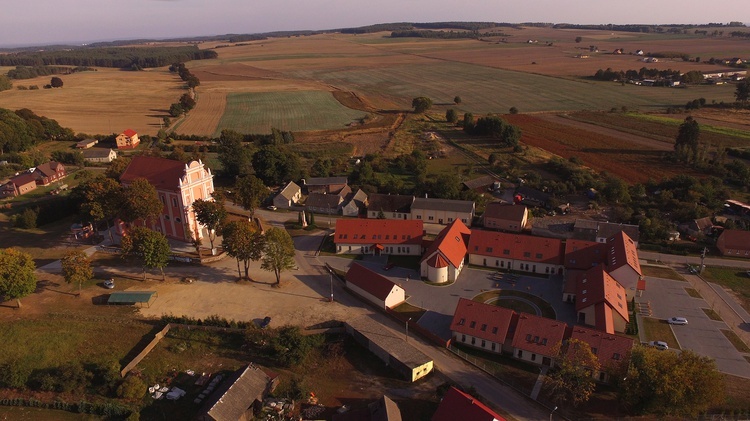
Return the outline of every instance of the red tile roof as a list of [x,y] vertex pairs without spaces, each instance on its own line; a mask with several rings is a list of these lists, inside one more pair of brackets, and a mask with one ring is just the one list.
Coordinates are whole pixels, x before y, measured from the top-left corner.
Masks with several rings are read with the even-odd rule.
[[518,316],[513,310],[493,305],[473,301],[465,298],[461,298],[457,305],[450,328],[451,331],[469,335],[501,344],[511,335]]
[[186,164],[180,161],[148,156],[137,155],[133,157],[130,163],[124,172],[120,177],[121,182],[126,184],[138,178],[146,178],[156,189],[178,191],[180,178],[184,175]]
[[371,294],[381,300],[385,300],[391,292],[396,284],[391,281],[387,278],[357,263],[354,263],[347,272],[345,277],[347,282],[352,284]]
[[578,269],[587,270],[594,266],[604,262],[606,255],[606,245],[601,243],[590,241],[571,239],[566,239],[564,247],[564,266],[568,269]]
[[542,237],[478,230],[473,230],[469,243],[469,254],[502,258],[557,265],[561,265],[563,261],[563,245],[562,240]]
[[451,387],[446,393],[432,418],[432,421],[457,421],[461,420],[470,421],[505,421],[505,419],[472,396],[453,387]]
[[741,250],[750,250],[750,231],[736,230],[724,230],[717,241],[717,245],[720,245],[722,249]]
[[40,165],[36,167],[36,171],[39,171],[43,176],[48,177],[56,174],[59,172],[64,172],[64,165],[55,161],[51,161]]
[[642,274],[640,266],[635,242],[622,230],[607,240],[608,255],[607,262],[608,270],[611,272],[627,264],[642,277]]
[[436,252],[429,260],[428,258],[427,264],[432,267],[437,268],[441,268],[449,266],[450,263],[440,254]]
[[127,129],[122,133],[128,137],[132,137],[138,133],[131,129]]
[[496,202],[487,204],[483,217],[486,218],[501,219],[499,220],[518,222],[522,221],[527,209],[526,206],[518,204],[512,204]]
[[629,319],[627,305],[627,301],[626,292],[623,286],[607,273],[603,265],[600,265],[585,272],[579,277],[576,288],[576,311],[601,303],[605,303],[624,318],[627,322]]
[[467,247],[471,230],[464,225],[460,220],[456,219],[448,226],[441,231],[432,243],[422,259],[423,260],[430,258],[437,252],[443,256],[455,267],[459,267],[467,252]]
[[553,349],[556,345],[562,342],[568,327],[564,322],[546,318],[539,316],[521,313],[518,318],[516,330],[513,336],[512,347],[537,354],[551,357],[555,357],[556,355]]
[[570,339],[576,339],[588,343],[597,356],[602,367],[612,364],[619,364],[619,362],[624,361],[628,353],[634,345],[634,341],[630,338],[622,336],[614,335],[591,329],[576,326],[573,327]]
[[27,184],[33,183],[36,184],[37,177],[32,173],[27,172],[20,175],[11,178],[11,182],[18,188]]
[[398,220],[376,219],[339,219],[336,223],[336,228],[334,236],[334,243],[339,244],[385,244],[389,245],[408,244],[422,244],[423,231],[423,222],[420,220]]

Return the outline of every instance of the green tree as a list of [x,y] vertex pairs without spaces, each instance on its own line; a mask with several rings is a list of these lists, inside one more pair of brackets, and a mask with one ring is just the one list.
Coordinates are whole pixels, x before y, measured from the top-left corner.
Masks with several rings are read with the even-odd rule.
[[617,378],[626,380],[620,381],[617,388],[620,402],[636,414],[655,414],[659,416],[672,416],[694,418],[700,413],[724,402],[724,383],[722,375],[718,371],[713,358],[700,356],[689,350],[683,350],[679,353],[660,351],[650,347],[636,346],[631,352],[629,364],[622,364]]
[[12,88],[12,83],[10,79],[5,75],[0,75],[0,91],[8,90]]
[[108,167],[105,171],[105,176],[113,179],[119,182],[121,176],[124,172],[130,163],[131,159],[126,157],[119,157],[110,163]]
[[303,335],[301,329],[297,326],[283,326],[277,330],[276,334],[269,340],[268,345],[270,351],[273,358],[280,364],[288,367],[304,363],[310,352],[323,343],[324,336],[320,335],[311,335],[307,336]]
[[548,376],[552,391],[553,398],[557,404],[562,405],[568,403],[575,407],[588,401],[597,387],[592,374],[599,370],[600,364],[597,357],[592,351],[588,343],[575,339],[571,339],[563,344],[557,344],[555,348],[557,354],[556,367]]
[[211,248],[213,250],[217,233],[221,230],[223,224],[227,216],[227,212],[224,206],[223,200],[208,200],[198,199],[192,204],[197,221],[207,229]]
[[121,208],[120,203],[122,199],[122,186],[115,180],[111,178],[98,176],[94,178],[87,179],[74,188],[71,194],[79,203],[79,213],[88,221],[93,221],[96,226],[100,220],[106,221],[107,228],[110,235],[110,240],[114,242],[113,235],[110,229],[110,219],[115,217]]
[[700,128],[698,122],[689,115],[679,127],[677,136],[675,140],[675,144],[674,148],[677,159],[682,162],[693,162],[697,159],[700,133]]
[[459,96],[455,96],[454,99],[454,103],[457,104],[461,104],[462,100],[463,99]]
[[4,297],[7,299],[15,299],[17,303],[17,307],[21,309],[21,303],[20,299],[31,294],[35,291],[37,280],[35,274],[35,265],[31,255],[13,248],[8,248],[4,249],[0,249],[0,297]]
[[50,85],[54,88],[59,88],[63,87],[63,82],[61,78],[57,77],[52,77],[51,80]]
[[284,180],[294,180],[300,178],[301,172],[301,165],[299,161],[299,157],[294,151],[287,148],[283,148],[273,145],[264,145],[253,155],[252,164],[257,176],[267,185],[272,186],[282,184]]
[[131,374],[126,377],[118,387],[116,393],[119,398],[135,401],[141,400],[147,392],[147,385],[137,376]]
[[739,82],[736,87],[735,95],[737,102],[747,102],[750,98],[750,79],[746,78]]
[[163,234],[141,226],[132,228],[122,239],[121,245],[123,254],[136,256],[142,262],[144,281],[146,278],[146,268],[152,269],[157,268],[161,271],[163,281],[166,279],[164,269],[168,263],[171,250],[167,239]]
[[518,114],[519,112],[518,108],[514,106],[512,107],[510,107],[509,112],[511,114]]
[[474,117],[472,113],[465,113],[463,119],[463,130],[468,133],[469,133],[473,132],[475,123],[474,121]]
[[254,215],[254,211],[259,207],[262,202],[268,195],[269,191],[262,180],[252,175],[248,175],[238,180],[235,186],[235,194],[233,197],[234,202],[250,212],[250,216]]
[[245,278],[249,278],[249,267],[250,261],[257,261],[262,257],[264,248],[264,238],[257,229],[256,225],[246,220],[231,221],[225,226],[222,233],[223,237],[223,248],[227,254],[237,260],[239,276],[242,277],[242,273],[240,270],[240,263],[244,263],[244,270]]
[[124,221],[130,223],[140,219],[145,227],[147,219],[156,218],[162,213],[164,205],[159,198],[155,187],[148,182],[145,178],[137,178],[121,190],[121,194],[119,217]]
[[327,177],[331,176],[332,172],[332,162],[330,158],[317,158],[313,164],[311,168],[311,175],[315,177]]
[[455,124],[458,120],[458,114],[455,109],[448,109],[446,112],[446,121],[450,123]]
[[227,177],[234,179],[251,173],[253,168],[251,163],[252,159],[252,150],[243,143],[243,135],[233,130],[223,129],[218,142],[218,158],[222,165],[222,173]]
[[431,99],[427,97],[417,97],[413,98],[412,105],[415,113],[423,113],[428,110],[432,107],[433,103]]
[[582,37],[580,36],[579,36],[575,38],[575,42],[578,43],[580,43],[582,41]]
[[266,232],[264,236],[265,240],[264,253],[262,260],[262,269],[274,272],[276,279],[276,285],[280,285],[281,272],[295,267],[294,257],[295,253],[293,240],[287,231],[281,228],[271,227]]
[[93,279],[93,270],[91,266],[91,263],[86,253],[80,250],[75,250],[67,253],[61,260],[62,271],[64,279],[68,283],[78,283],[79,291],[78,295],[80,296],[83,283]]

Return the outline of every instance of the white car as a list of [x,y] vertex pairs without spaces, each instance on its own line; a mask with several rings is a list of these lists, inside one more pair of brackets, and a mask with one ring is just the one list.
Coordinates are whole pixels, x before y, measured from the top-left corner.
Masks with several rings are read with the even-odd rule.
[[659,350],[668,350],[669,348],[666,342],[662,341],[651,341],[647,344],[651,347],[653,347]]
[[267,209],[273,211],[277,210],[277,207],[273,205],[269,206],[268,205]]
[[114,289],[115,287],[114,279],[112,278],[109,279],[104,281],[103,286],[108,289]]
[[682,317],[673,317],[669,319],[666,321],[670,324],[675,325],[686,325],[688,324],[688,320],[686,318]]

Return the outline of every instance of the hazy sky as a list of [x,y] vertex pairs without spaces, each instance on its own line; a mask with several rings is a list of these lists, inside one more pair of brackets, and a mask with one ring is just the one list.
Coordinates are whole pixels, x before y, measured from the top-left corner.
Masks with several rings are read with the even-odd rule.
[[329,29],[392,22],[470,21],[584,23],[698,23],[739,21],[750,22],[750,3],[746,0],[723,0],[714,4],[696,0],[631,0],[623,2],[600,0],[529,0],[512,2],[500,0],[200,0],[15,0],[8,3],[0,14],[0,42],[1,46],[82,42],[122,39],[157,38],[306,29]]

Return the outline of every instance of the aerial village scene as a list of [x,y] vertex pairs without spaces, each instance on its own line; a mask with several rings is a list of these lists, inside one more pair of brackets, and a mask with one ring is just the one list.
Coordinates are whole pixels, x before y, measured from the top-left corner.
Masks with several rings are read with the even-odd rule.
[[736,0],[713,6],[691,1],[679,6],[638,1],[626,8],[585,0],[570,8],[540,0],[514,5],[478,0],[463,5],[444,1],[299,2],[256,4],[231,0],[212,2],[135,0],[108,8],[78,0],[63,4],[42,0],[9,6],[0,17],[0,200],[0,420],[327,420],[331,421],[750,420],[750,78],[750,8]]

